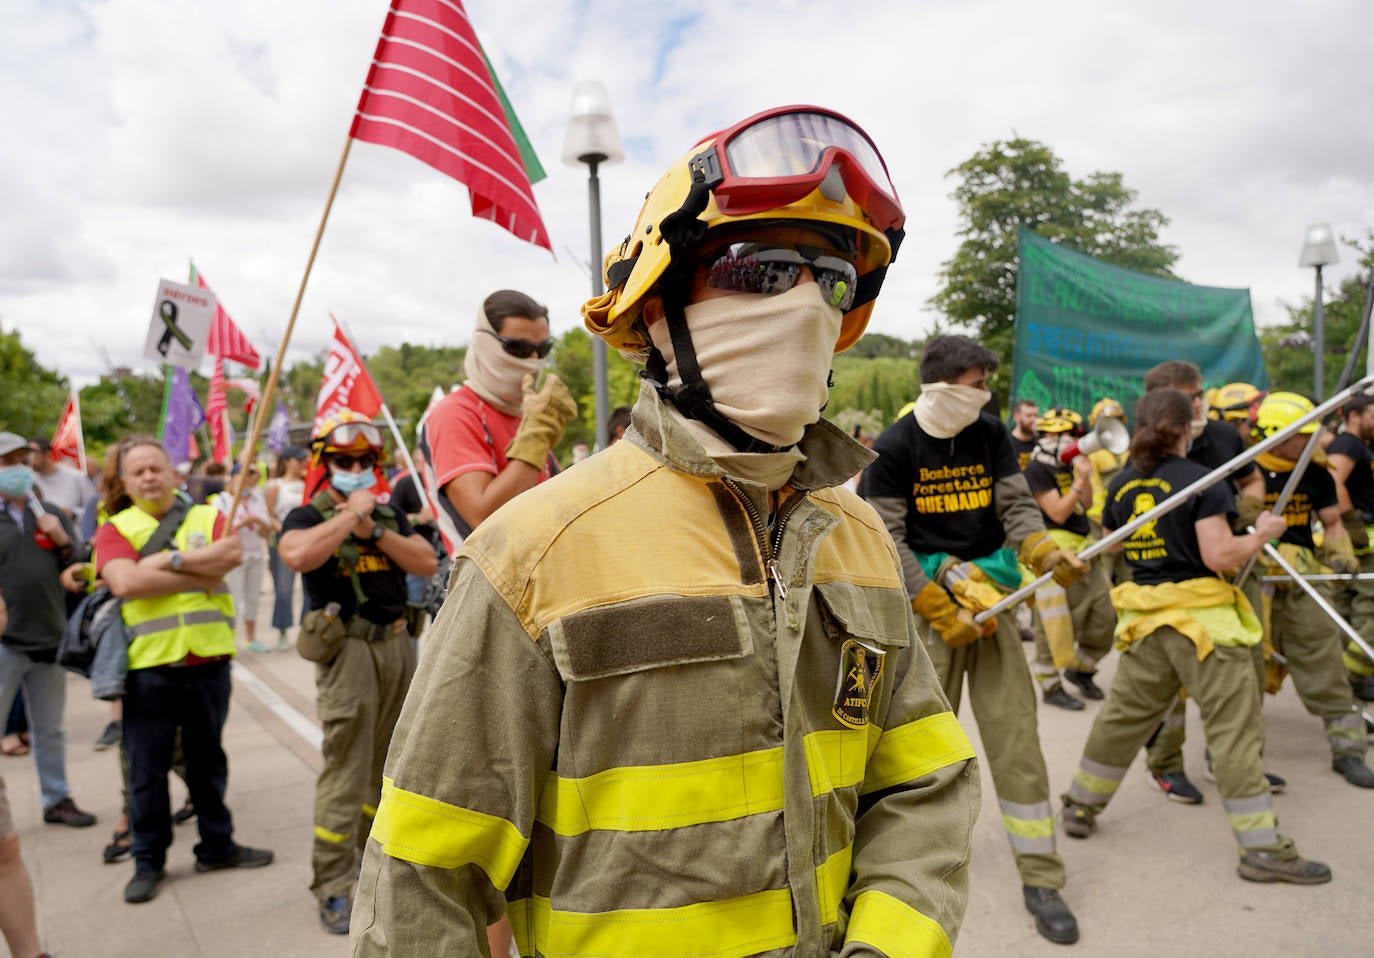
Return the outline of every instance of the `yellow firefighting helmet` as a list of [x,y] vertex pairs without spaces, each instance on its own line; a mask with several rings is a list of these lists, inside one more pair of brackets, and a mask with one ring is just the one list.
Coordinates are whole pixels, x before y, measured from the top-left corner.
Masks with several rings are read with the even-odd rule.
[[1213,407],[1219,411],[1220,418],[1228,421],[1250,421],[1254,407],[1266,394],[1247,382],[1233,382],[1218,388],[1212,401]]
[[1211,387],[1204,390],[1203,397],[1207,412],[1207,419],[1215,421],[1219,421],[1221,417],[1220,411],[1215,400],[1219,390],[1215,387]]
[[323,421],[310,442],[311,466],[319,466],[325,453],[365,453],[370,451],[380,454],[384,447],[384,440],[380,429],[372,423],[369,417],[348,409],[340,409]]
[[1041,433],[1050,434],[1068,434],[1072,436],[1082,436],[1085,432],[1083,419],[1079,413],[1067,407],[1055,407],[1046,411],[1034,424],[1034,430],[1037,434]]
[[1089,427],[1095,427],[1100,416],[1125,421],[1126,416],[1124,408],[1115,398],[1104,397],[1095,404],[1090,413],[1088,421]]
[[[1290,392],[1274,392],[1266,396],[1260,404],[1256,415],[1253,433],[1257,439],[1264,439],[1289,426],[1305,414],[1311,412],[1314,408],[1312,402],[1304,396]],[[1307,422],[1298,430],[1298,434],[1309,435],[1317,431],[1320,423],[1314,418]]]
[[787,106],[760,113],[703,140],[670,168],[648,194],[632,233],[604,258],[606,293],[581,307],[587,329],[627,356],[641,360],[650,343],[640,318],[645,300],[655,292],[673,260],[701,245],[711,232],[743,224],[812,226],[827,235],[833,232],[851,246],[857,273],[857,293],[843,319],[836,353],[856,343],[867,324],[887,266],[893,260],[904,234],[904,213],[881,156],[869,137],[849,120],[834,111],[810,106]]

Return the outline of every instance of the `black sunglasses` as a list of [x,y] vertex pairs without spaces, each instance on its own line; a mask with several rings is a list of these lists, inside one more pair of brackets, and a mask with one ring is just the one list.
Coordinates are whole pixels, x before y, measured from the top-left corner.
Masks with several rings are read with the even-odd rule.
[[504,337],[485,329],[479,331],[492,336],[500,341],[505,352],[515,358],[526,359],[536,354],[540,359],[546,358],[554,346],[554,341],[549,339],[539,343],[534,343],[521,339]]
[[372,469],[376,464],[377,458],[372,452],[358,456],[335,454],[331,456],[331,463],[346,471],[351,471],[356,465],[360,465],[364,470]]

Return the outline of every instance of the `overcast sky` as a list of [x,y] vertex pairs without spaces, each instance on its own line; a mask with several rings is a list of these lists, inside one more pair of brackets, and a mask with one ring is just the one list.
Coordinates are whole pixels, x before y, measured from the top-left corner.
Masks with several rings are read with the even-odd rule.
[[[1049,144],[1074,177],[1111,170],[1172,221],[1161,237],[1180,251],[1177,273],[1193,283],[1248,288],[1260,324],[1284,319],[1282,305],[1311,295],[1312,271],[1295,265],[1307,225],[1326,220],[1341,234],[1361,236],[1374,226],[1373,4],[1365,0],[1137,3],[1077,0],[1046,4],[973,0],[843,3],[802,0],[705,0],[689,6],[621,0],[467,0],[467,10],[550,176],[535,188],[558,258],[470,217],[466,189],[404,153],[355,143],[291,344],[288,363],[326,348],[330,309],[348,322],[365,352],[405,341],[443,346],[468,342],[477,305],[494,288],[519,287],[549,304],[555,333],[575,326],[589,280],[586,169],[562,165],[560,151],[574,81],[599,78],[608,86],[629,156],[603,171],[604,237],[609,247],[629,231],[645,191],[697,138],[762,109],[786,102],[819,103],[849,115],[868,130],[884,154],[907,211],[907,238],[869,327],[907,339],[925,334],[937,318],[926,305],[940,265],[958,246],[948,171],[991,140],[1019,134]],[[105,370],[102,346],[114,364],[152,368],[140,357],[159,277],[184,281],[192,257],[243,330],[269,356],[280,342],[387,7],[385,0],[4,0],[0,5],[0,324],[19,331],[42,362],[85,384]],[[1344,247],[1331,281],[1353,272],[1353,254]]]

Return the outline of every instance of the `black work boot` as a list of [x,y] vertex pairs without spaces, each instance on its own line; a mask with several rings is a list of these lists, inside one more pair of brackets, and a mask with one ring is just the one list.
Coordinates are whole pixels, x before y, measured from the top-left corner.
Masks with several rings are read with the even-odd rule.
[[1057,890],[1053,889],[1026,885],[1023,889],[1023,896],[1026,908],[1035,918],[1036,928],[1039,934],[1053,942],[1063,944],[1074,944],[1079,938],[1078,926],[1075,918]]
[[1241,878],[1256,882],[1283,882],[1299,884],[1322,884],[1330,881],[1332,877],[1329,867],[1322,863],[1303,859],[1295,854],[1288,858],[1267,850],[1249,850],[1243,852],[1237,871]]
[[1053,689],[1043,692],[1043,699],[1046,704],[1052,705],[1063,709],[1075,711],[1083,710],[1085,707],[1083,702],[1067,693],[1061,685],[1056,685]]
[[1369,768],[1362,757],[1358,755],[1347,754],[1334,757],[1332,763],[1333,770],[1342,775],[1347,782],[1358,787],[1367,788],[1374,788],[1374,771]]
[[1101,700],[1105,697],[1105,693],[1094,681],[1095,672],[1068,668],[1063,671],[1064,678],[1076,685],[1087,699],[1096,700]]

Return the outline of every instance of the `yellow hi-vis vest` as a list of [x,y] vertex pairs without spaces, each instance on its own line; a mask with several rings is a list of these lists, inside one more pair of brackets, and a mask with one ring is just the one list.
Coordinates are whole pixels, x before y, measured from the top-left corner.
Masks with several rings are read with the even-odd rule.
[[[129,671],[180,662],[190,653],[203,658],[231,655],[235,652],[234,611],[233,599],[227,587],[222,583],[211,593],[198,589],[152,598],[125,599],[121,612],[130,635]],[[172,539],[176,549],[185,550],[211,542],[218,511],[209,506],[193,505]],[[134,505],[113,516],[109,520],[135,549],[141,549],[157,528],[160,520]]]

